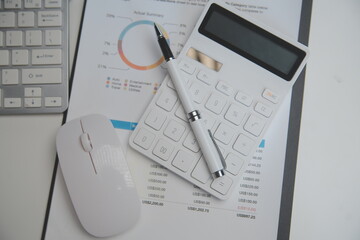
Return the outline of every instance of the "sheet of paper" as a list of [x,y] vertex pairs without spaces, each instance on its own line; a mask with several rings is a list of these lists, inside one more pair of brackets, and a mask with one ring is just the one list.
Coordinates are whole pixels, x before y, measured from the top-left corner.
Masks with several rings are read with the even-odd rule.
[[[67,121],[91,113],[101,113],[111,119],[127,152],[127,159],[142,201],[142,213],[139,221],[133,229],[113,239],[140,239],[151,236],[151,239],[175,239],[196,238],[206,239],[241,237],[245,239],[276,239],[277,234],[285,153],[290,100],[290,95],[277,116],[244,175],[243,180],[229,200],[220,201],[127,147],[127,139],[149,101],[154,95],[166,73],[162,66],[161,53],[157,44],[152,23],[157,22],[169,36],[172,50],[178,53],[189,35],[206,1],[202,0],[186,0],[180,1],[160,0],[148,1],[130,0],[126,1],[112,0],[88,0],[79,49]],[[60,167],[58,168],[47,229],[46,239],[92,239],[81,226],[76,216],[65,186]],[[245,11],[297,39],[301,8],[301,1],[273,0],[269,1],[228,1],[241,11]]]

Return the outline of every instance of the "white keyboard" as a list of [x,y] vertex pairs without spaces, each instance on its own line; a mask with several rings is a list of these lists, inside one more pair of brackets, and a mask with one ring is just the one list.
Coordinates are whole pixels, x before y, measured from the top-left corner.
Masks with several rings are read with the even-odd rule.
[[160,88],[140,120],[134,132],[131,136],[129,142],[133,148],[194,184],[221,199],[228,199],[234,187],[238,185],[242,175],[261,141],[261,136],[269,123],[273,111],[271,107],[277,104],[276,94],[269,89],[265,89],[254,98],[246,94],[246,90],[239,90],[221,80],[209,70],[196,63],[192,64],[186,61],[180,61],[180,68],[196,106],[204,120],[207,128],[211,130],[227,163],[226,173],[224,177],[213,179],[202,156],[200,149],[193,134],[170,78],[166,77]]
[[64,112],[68,105],[68,31],[68,1],[56,0],[0,0],[0,114],[54,113]]

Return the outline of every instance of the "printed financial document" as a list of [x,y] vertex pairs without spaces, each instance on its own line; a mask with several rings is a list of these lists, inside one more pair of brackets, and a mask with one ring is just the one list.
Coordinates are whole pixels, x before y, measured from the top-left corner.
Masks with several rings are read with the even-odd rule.
[[[127,153],[127,160],[141,199],[142,207],[140,220],[132,229],[111,239],[140,239],[151,237],[151,239],[214,239],[221,238],[234,239],[240,237],[244,239],[276,239],[278,227],[289,114],[291,96],[289,95],[283,106],[256,152],[240,184],[235,190],[231,198],[225,201],[220,201],[160,166],[142,155],[127,147],[128,138],[151,99],[167,73],[163,65],[162,57],[154,32],[153,25],[155,21],[169,37],[171,47],[175,55],[180,52],[207,1],[203,0],[155,0],[151,1],[129,0],[87,0],[86,9],[76,63],[67,121],[87,114],[98,113],[105,115],[111,120]],[[302,0],[291,1],[283,0],[227,1],[230,5],[250,14],[294,38],[298,37]],[[93,239],[83,229],[76,216],[59,167],[57,173],[47,227],[46,239]]]

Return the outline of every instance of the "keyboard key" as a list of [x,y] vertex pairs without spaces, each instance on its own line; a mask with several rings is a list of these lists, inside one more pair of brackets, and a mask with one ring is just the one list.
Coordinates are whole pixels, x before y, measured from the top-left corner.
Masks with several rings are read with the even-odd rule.
[[7,108],[18,108],[22,106],[21,99],[22,98],[4,98],[4,107]]
[[206,163],[203,157],[201,157],[193,171],[191,175],[193,178],[199,181],[204,184],[211,178],[211,175],[209,171]]
[[246,110],[234,104],[231,104],[224,117],[225,119],[234,124],[238,126],[239,125],[240,125],[242,121],[246,114]]
[[24,101],[24,106],[27,108],[41,107],[41,103],[42,99],[40,98],[25,98]]
[[45,97],[45,106],[48,107],[60,107],[62,104],[62,98],[60,97]]
[[226,171],[227,171],[233,175],[238,175],[242,166],[244,162],[241,158],[232,153],[229,153],[226,158],[225,160],[226,162]]
[[146,150],[149,149],[155,138],[155,135],[150,132],[147,130],[143,128],[140,128],[135,138],[134,139],[134,143],[141,147],[142,148]]
[[272,113],[272,109],[269,107],[265,105],[260,102],[258,102],[255,106],[254,110],[264,116],[268,118],[270,117]]
[[25,45],[28,46],[41,46],[42,44],[42,32],[39,30],[30,30],[25,32]]
[[41,27],[50,27],[61,26],[62,22],[62,15],[61,11],[40,11],[38,14],[38,26]]
[[216,131],[215,130],[214,138],[218,140],[226,145],[230,143],[231,140],[234,135],[234,129],[225,124],[221,123],[218,127]]
[[60,8],[61,6],[61,0],[45,0],[45,7],[48,8]]
[[226,103],[226,101],[224,97],[218,94],[214,94],[214,92],[207,101],[205,105],[205,107],[211,111],[216,114],[220,114],[222,111]]
[[240,134],[235,142],[233,146],[233,149],[245,156],[249,155],[249,154],[254,146],[254,141],[248,137],[243,134]]
[[160,139],[156,145],[153,151],[153,154],[157,156],[163,160],[166,161],[168,160],[170,156],[173,151],[174,147],[168,142],[162,139]]
[[32,50],[32,64],[35,65],[50,65],[61,64],[62,62],[62,53],[61,49],[34,49],[36,50]]
[[21,0],[7,0],[5,1],[4,2],[4,8],[7,9],[14,9],[21,8],[22,6],[22,4]]
[[15,27],[15,13],[13,12],[0,12],[0,27],[6,28],[10,28]]
[[7,31],[6,34],[6,46],[12,47],[17,46],[22,46],[23,44],[23,40],[22,31]]
[[41,6],[41,1],[43,0],[26,0],[25,3],[24,7],[27,8],[41,8],[42,4]]
[[61,69],[59,68],[40,68],[38,69],[32,68],[28,69],[23,69],[22,72],[22,83],[25,84],[41,84],[45,83],[52,84],[61,83]]
[[18,23],[19,27],[34,27],[35,25],[35,13],[30,11],[25,11],[27,12],[19,12],[18,15]]
[[166,119],[166,116],[159,111],[155,109],[153,109],[148,115],[146,119],[145,118],[145,123],[149,126],[153,128],[155,130],[160,130]]
[[1,30],[0,33],[0,47],[4,46],[4,34]]
[[61,31],[59,30],[46,30],[45,33],[45,44],[48,46],[52,46],[61,45],[62,38],[61,37]]
[[233,181],[229,177],[225,175],[225,176],[220,177],[215,179],[214,180],[211,184],[211,188],[220,193],[223,195],[227,194],[227,193],[231,186]]
[[252,100],[251,96],[248,95],[240,91],[236,94],[235,98],[236,102],[237,100],[238,102],[243,104],[248,107],[251,105],[252,101]]
[[41,97],[42,95],[42,89],[39,87],[35,87],[33,88],[25,88],[24,91],[24,96],[27,97]]
[[171,120],[168,124],[165,130],[164,131],[164,135],[177,142],[177,140],[178,142],[184,133],[186,128],[181,124],[173,120]]
[[18,69],[3,69],[2,72],[2,84],[5,85],[14,85],[19,83],[19,73]]
[[190,168],[196,159],[195,159],[194,155],[191,155],[185,152],[180,150],[176,155],[172,163],[172,165],[179,169],[180,170],[184,172],[187,172]]
[[251,114],[244,126],[244,129],[248,132],[257,137],[258,136],[259,136],[263,129],[265,125],[265,122],[261,119]]
[[156,103],[157,105],[167,111],[171,111],[175,105],[175,104],[177,101],[177,96],[169,92],[163,92],[158,99]]
[[9,65],[9,51],[7,50],[0,50],[0,66],[5,66]]
[[21,50],[12,50],[12,65],[18,66],[21,65],[28,65],[29,61],[29,55],[28,50],[23,49]]

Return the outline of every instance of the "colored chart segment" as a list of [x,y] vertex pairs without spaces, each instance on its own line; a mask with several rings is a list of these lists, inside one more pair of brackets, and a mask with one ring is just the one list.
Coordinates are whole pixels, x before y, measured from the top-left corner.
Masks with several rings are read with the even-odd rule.
[[[118,41],[118,51],[121,58],[124,62],[125,63],[130,67],[137,70],[149,70],[155,68],[161,64],[164,60],[164,58],[160,57],[157,61],[151,64],[147,65],[142,65],[136,64],[130,61],[126,56],[124,52],[123,45],[123,41],[128,31],[140,25],[149,25],[154,26],[154,22],[153,21],[145,20],[140,20],[130,24],[126,27],[123,30],[120,34]],[[169,39],[168,35],[165,30],[159,25],[161,29],[164,33],[166,39]]]

